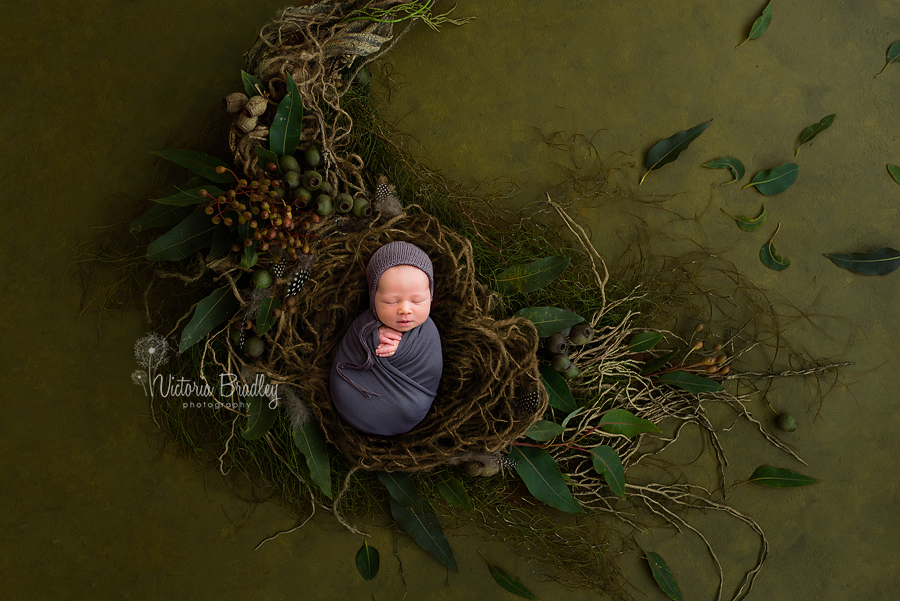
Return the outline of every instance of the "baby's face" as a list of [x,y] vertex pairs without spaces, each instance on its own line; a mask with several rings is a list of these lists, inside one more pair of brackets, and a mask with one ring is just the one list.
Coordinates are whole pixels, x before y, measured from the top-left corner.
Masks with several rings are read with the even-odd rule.
[[430,316],[431,296],[428,276],[420,269],[407,265],[399,265],[388,269],[379,278],[374,299],[376,313],[380,321],[385,325],[401,332],[406,332],[423,323]]

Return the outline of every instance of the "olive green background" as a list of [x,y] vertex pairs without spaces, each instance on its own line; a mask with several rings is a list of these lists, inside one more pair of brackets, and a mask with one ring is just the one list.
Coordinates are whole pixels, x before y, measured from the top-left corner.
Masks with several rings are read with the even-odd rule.
[[[418,25],[388,57],[396,90],[388,113],[417,140],[411,147],[429,163],[460,181],[518,186],[517,204],[532,202],[566,178],[559,166],[573,158],[548,147],[541,137],[555,131],[585,134],[619,169],[614,177],[645,196],[674,195],[661,210],[592,204],[579,210],[599,249],[615,258],[634,230],[628,210],[646,220],[661,252],[676,254],[701,248],[731,260],[743,274],[792,306],[822,319],[787,328],[791,342],[815,356],[856,362],[820,409],[801,382],[780,386],[769,402],[798,416],[800,429],[785,438],[808,463],[808,468],[767,446],[751,428],[739,424],[723,437],[730,460],[727,482],[743,480],[761,463],[790,468],[824,480],[814,487],[780,491],[746,485],[729,493],[729,503],[758,520],[770,539],[770,557],[749,599],[892,599],[898,587],[898,486],[893,454],[898,439],[896,273],[875,279],[837,269],[821,254],[895,247],[900,187],[886,174],[885,163],[896,163],[898,65],[876,78],[889,45],[900,38],[900,9],[890,1],[774,2],[772,24],[762,37],[736,50],[764,2],[460,1],[454,15],[477,17],[464,27],[445,26],[439,34]],[[73,265],[79,244],[121,224],[122,206],[145,195],[156,166],[150,154],[216,118],[220,97],[238,88],[242,54],[280,6],[273,3],[134,1],[20,2],[5,8],[0,33],[3,140],[0,256],[6,275],[0,298],[7,320],[0,375],[4,413],[0,423],[0,505],[0,591],[5,597],[42,599],[281,598],[471,599],[509,596],[492,582],[479,551],[524,581],[542,599],[594,599],[597,594],[536,580],[503,543],[488,543],[469,528],[451,537],[461,573],[448,572],[382,523],[360,523],[382,555],[381,574],[370,583],[357,576],[353,558],[362,541],[322,514],[302,529],[252,551],[262,539],[297,522],[274,503],[250,506],[227,492],[217,477],[186,461],[157,456],[147,434],[147,398],[131,382],[134,341],[143,334],[140,315],[128,311],[99,322],[95,313],[76,318],[81,299]],[[656,530],[637,536],[642,547],[666,557],[687,599],[715,599],[717,572],[696,535]],[[707,535],[723,562],[727,599],[759,549],[748,528],[715,515],[691,514],[688,518]],[[771,199],[724,183],[729,175],[699,165],[724,154],[743,159],[749,175],[791,160],[801,165],[800,178],[790,190]],[[644,154],[655,141],[712,118],[714,123],[677,161],[655,172],[637,189]],[[636,551],[620,558],[638,598],[663,599]],[[779,222],[778,249],[793,265],[779,274],[762,267],[756,253]],[[720,211],[756,215],[763,200],[770,214],[764,229],[743,233]],[[800,131],[832,112],[836,123],[793,157]],[[696,455],[700,444],[686,441],[672,457]],[[716,479],[696,465],[692,474],[712,487]],[[750,409],[763,420],[767,410],[758,400]]]

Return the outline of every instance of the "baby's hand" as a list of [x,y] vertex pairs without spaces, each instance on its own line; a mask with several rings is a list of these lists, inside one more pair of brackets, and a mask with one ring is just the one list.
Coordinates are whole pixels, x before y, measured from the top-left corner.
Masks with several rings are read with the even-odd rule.
[[387,326],[381,325],[378,330],[379,336],[379,345],[375,350],[377,357],[390,357],[395,353],[402,337],[402,333]]

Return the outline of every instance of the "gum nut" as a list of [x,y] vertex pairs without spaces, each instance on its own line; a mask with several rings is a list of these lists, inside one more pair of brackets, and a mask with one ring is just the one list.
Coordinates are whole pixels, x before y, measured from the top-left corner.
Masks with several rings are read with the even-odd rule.
[[798,426],[797,422],[794,416],[788,413],[783,413],[778,415],[776,422],[778,427],[782,430],[788,432],[792,432],[796,430]]
[[359,84],[364,85],[368,84],[371,79],[372,75],[371,70],[365,65],[359,72],[356,79]]
[[553,369],[563,374],[569,367],[572,363],[568,356],[564,354],[555,354],[551,360],[551,365]]
[[580,375],[580,371],[578,367],[574,363],[570,363],[569,365],[562,374],[565,379],[574,379]]
[[293,315],[297,313],[298,309],[296,305],[292,305],[288,310],[289,315]]
[[244,344],[244,351],[249,357],[257,358],[263,354],[265,350],[265,343],[260,337],[255,336],[246,340]]
[[241,331],[239,330],[232,330],[231,335],[231,340],[233,344],[238,344],[240,341],[241,335]]
[[350,194],[346,193],[339,193],[335,198],[333,203],[337,205],[337,211],[341,213],[347,213],[352,209],[354,200]]
[[323,180],[319,187],[318,192],[327,194],[331,195],[334,189],[331,183],[327,181]]
[[300,174],[296,171],[291,170],[284,173],[283,178],[284,183],[292,190],[298,188],[301,184],[301,178]]
[[316,197],[316,213],[323,216],[330,214],[332,211],[332,200],[330,196],[323,194]]
[[295,305],[296,303],[296,296],[289,296],[285,301],[285,305],[289,308]]
[[317,167],[321,164],[322,158],[321,152],[318,146],[314,144],[312,144],[305,150],[303,155],[304,161],[309,167],[313,168]]
[[256,269],[251,276],[251,281],[256,288],[262,290],[270,287],[273,283],[273,279],[271,275],[267,270],[261,269]]
[[300,172],[300,167],[299,162],[291,155],[282,155],[278,160],[279,168],[282,174],[293,171],[294,172]]
[[322,175],[315,171],[307,171],[303,176],[303,186],[308,189],[312,191],[317,191],[319,188],[323,180]]
[[594,332],[591,327],[583,324],[579,324],[574,326],[573,326],[569,336],[569,342],[576,345],[582,345],[588,343],[593,338]]
[[572,327],[571,329],[571,326],[564,329],[559,332],[561,334],[565,337],[568,337],[570,334]]
[[302,203],[305,207],[312,199],[312,192],[307,189],[303,187],[299,187],[294,190],[292,195],[295,200]]
[[565,337],[561,332],[552,335],[545,339],[545,347],[548,352],[555,354],[564,353],[567,346],[567,342]]
[[352,209],[352,213],[357,217],[362,219],[370,216],[372,211],[371,205],[368,201],[364,199],[355,199]]

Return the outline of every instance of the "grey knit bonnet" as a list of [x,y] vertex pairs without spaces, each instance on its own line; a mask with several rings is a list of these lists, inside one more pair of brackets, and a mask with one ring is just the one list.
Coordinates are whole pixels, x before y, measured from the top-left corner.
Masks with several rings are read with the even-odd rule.
[[388,269],[399,265],[409,265],[420,269],[426,274],[429,280],[431,297],[434,297],[434,289],[433,268],[431,260],[425,252],[413,244],[402,241],[394,241],[381,246],[372,256],[367,265],[366,273],[369,289],[370,305],[374,312],[374,298],[380,276]]

